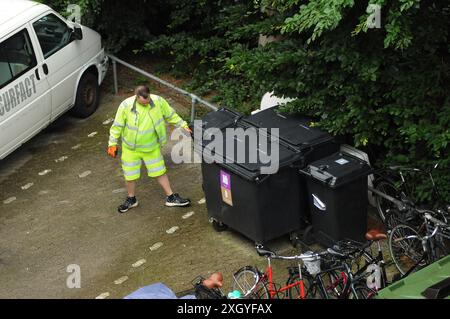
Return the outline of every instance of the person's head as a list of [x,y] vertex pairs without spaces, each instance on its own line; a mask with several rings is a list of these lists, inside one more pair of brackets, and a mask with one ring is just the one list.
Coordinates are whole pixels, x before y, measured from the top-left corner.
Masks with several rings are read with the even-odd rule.
[[211,274],[209,278],[208,278],[203,281],[203,285],[208,288],[221,288],[223,284],[223,278],[222,273],[218,272],[215,272]]
[[144,85],[139,85],[135,90],[136,97],[138,102],[143,105],[145,105],[149,103],[150,101],[150,90],[148,86]]

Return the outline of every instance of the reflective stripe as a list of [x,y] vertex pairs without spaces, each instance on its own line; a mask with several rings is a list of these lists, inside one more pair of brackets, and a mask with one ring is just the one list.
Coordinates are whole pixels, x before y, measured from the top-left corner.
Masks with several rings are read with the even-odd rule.
[[161,118],[161,119],[157,121],[154,125],[155,129],[160,123],[164,122],[164,118]]
[[153,129],[149,129],[151,130],[142,131],[138,132],[139,135],[143,135],[152,133],[156,130]]
[[126,125],[127,129],[134,131],[138,131],[138,127],[132,126],[131,126],[128,124]]
[[164,159],[161,155],[159,158],[153,160],[145,161],[143,162],[147,165],[150,165],[155,164],[163,160]]
[[110,136],[109,141],[113,143],[118,143],[118,139],[114,137]]
[[153,173],[158,172],[164,169],[165,169],[165,165],[163,165],[155,168],[147,169],[148,171],[148,173]]
[[118,122],[114,122],[113,125],[114,126],[120,127],[124,127],[125,125]]
[[140,159],[139,161],[131,162],[126,162],[122,161],[122,165],[128,167],[133,167],[141,164],[141,163]]
[[175,114],[175,112],[173,109],[172,112],[166,117],[164,118],[169,119]]
[[152,133],[156,130],[155,129],[151,129],[143,131],[139,131],[138,127],[132,126],[131,126],[127,124],[126,126],[127,128],[128,129],[132,131],[137,131],[139,135],[143,135]]
[[159,144],[160,143],[162,143],[166,142],[166,138],[162,138],[158,139]]
[[176,123],[175,125],[177,128],[182,126],[182,125],[184,121],[184,120],[181,119],[181,120]]
[[151,147],[158,144],[158,141],[156,141],[154,142],[149,144],[141,145],[136,145],[137,148],[144,148]]
[[128,146],[132,148],[144,148],[151,147],[158,144],[158,141],[153,142],[153,143],[142,145],[138,145],[131,143],[130,143],[124,138],[123,137],[123,142]]
[[123,143],[124,143],[128,146],[132,148],[136,147],[135,146],[135,145],[130,143],[124,138],[122,138]]
[[125,171],[124,169],[124,175],[127,176],[131,176],[140,174],[140,168],[139,170],[129,171]]

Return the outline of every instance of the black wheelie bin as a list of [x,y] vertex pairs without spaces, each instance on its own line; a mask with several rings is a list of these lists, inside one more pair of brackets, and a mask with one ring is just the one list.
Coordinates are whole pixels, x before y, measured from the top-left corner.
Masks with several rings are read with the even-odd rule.
[[367,210],[368,206],[367,187],[367,177],[372,171],[367,162],[343,152],[339,152],[328,157],[321,159],[310,164],[301,172],[307,176],[307,185],[314,239],[321,244],[330,248],[336,241],[347,239],[363,242],[367,231]]
[[[275,134],[272,129],[278,129],[277,137],[288,145],[288,147],[301,154],[299,160],[296,164],[299,168],[303,168],[310,163],[339,151],[339,145],[330,134],[314,126],[314,120],[310,118],[280,112],[279,107],[273,107],[243,118],[242,121],[259,128],[264,128]],[[296,174],[299,179],[299,193],[293,193],[293,196],[299,196],[300,200],[300,208],[298,212],[302,222],[302,234],[310,223],[310,211],[306,188],[306,179],[302,174]],[[305,236],[304,241],[308,244],[308,240]]]
[[[299,216],[300,204],[300,182],[298,178],[298,168],[292,165],[300,160],[300,154],[286,145],[277,138],[271,136],[248,124],[241,121],[239,115],[226,109],[221,109],[207,115],[206,122],[198,122],[200,126],[194,127],[194,146],[200,151],[203,158],[201,166],[206,203],[209,216],[218,230],[225,225],[247,237],[258,244],[263,244],[271,240],[299,230],[301,223]],[[267,162],[260,160],[273,151],[271,147],[274,142],[278,144],[278,155],[276,159],[279,169],[271,173],[264,172],[261,168],[269,166]],[[223,135],[221,141],[195,138],[195,134],[214,132],[212,123],[217,124],[216,131],[221,131]],[[240,136],[230,136],[226,134],[227,129],[238,129],[248,132],[253,132],[258,136],[256,141]],[[232,142],[234,152],[226,152],[228,143]],[[238,149],[243,150],[245,154],[239,154]],[[216,148],[221,142],[222,150]],[[267,143],[267,149],[260,145]]]

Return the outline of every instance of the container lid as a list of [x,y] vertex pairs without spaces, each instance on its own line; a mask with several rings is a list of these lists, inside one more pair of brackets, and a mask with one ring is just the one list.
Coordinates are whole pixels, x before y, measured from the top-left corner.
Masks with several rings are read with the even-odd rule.
[[370,174],[371,170],[370,166],[364,161],[358,158],[344,152],[340,152],[314,162],[309,165],[308,166],[306,171],[310,177],[324,183],[333,188],[341,186],[347,183]]
[[194,124],[201,123],[200,129],[203,131],[209,128],[217,128],[220,130],[235,124],[242,116],[242,114],[232,110],[225,108],[220,108],[218,111],[210,112],[203,117],[200,122],[198,121],[194,121]]
[[279,138],[293,146],[299,148],[310,147],[320,143],[333,140],[333,137],[329,134],[317,128],[311,127],[312,119],[298,116],[281,113],[278,107],[274,107],[243,118],[243,121],[257,127],[270,129],[275,128],[279,128]]
[[[231,134],[229,130],[225,129],[221,130],[222,135],[222,139],[215,141],[216,137],[202,143],[201,147],[203,158],[209,162],[214,162],[247,179],[252,180],[261,180],[264,176],[260,175],[271,175],[266,171],[270,166],[278,169],[289,165],[300,159],[300,153],[293,150],[282,144],[278,139],[267,134],[259,133],[258,129],[253,127],[249,127],[240,123],[238,123],[229,128],[234,129],[238,129],[242,132],[250,133],[254,134],[253,138],[240,134]],[[272,151],[272,143],[278,143],[278,156]]]

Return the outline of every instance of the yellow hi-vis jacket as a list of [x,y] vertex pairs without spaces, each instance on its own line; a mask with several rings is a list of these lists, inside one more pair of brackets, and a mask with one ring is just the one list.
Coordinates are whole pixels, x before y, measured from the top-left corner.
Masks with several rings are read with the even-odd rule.
[[165,121],[178,127],[187,127],[187,123],[183,120],[177,114],[164,98],[156,95],[150,95],[151,99],[150,106],[144,106],[137,102],[136,96],[129,97],[121,103],[119,107],[113,124],[110,130],[110,134],[108,146],[114,146],[118,144],[120,136],[122,138],[122,147],[142,152],[149,152],[167,143],[167,135]]

